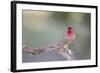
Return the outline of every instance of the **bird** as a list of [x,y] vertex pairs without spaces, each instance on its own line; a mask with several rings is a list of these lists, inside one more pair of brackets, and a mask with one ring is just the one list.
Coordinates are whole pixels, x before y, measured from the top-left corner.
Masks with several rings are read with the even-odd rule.
[[65,31],[65,36],[66,40],[60,43],[53,45],[48,45],[47,47],[39,48],[31,48],[24,46],[23,47],[23,52],[34,55],[41,54],[49,52],[55,51],[55,53],[57,53],[61,55],[68,60],[73,60],[74,59],[73,52],[70,48],[70,47],[72,43],[75,38],[75,34],[73,29],[70,25],[67,29],[66,33]]
[[75,34],[73,29],[70,25],[67,29],[66,34],[65,32],[65,37],[67,41],[68,44],[71,44],[75,39]]

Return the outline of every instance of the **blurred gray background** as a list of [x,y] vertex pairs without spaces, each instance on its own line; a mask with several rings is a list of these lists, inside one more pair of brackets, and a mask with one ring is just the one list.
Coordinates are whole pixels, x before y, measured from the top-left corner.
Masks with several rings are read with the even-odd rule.
[[[90,59],[91,57],[91,49],[90,45],[91,39],[91,30],[90,32],[91,28],[90,29],[91,22],[90,24],[91,15],[88,13],[71,12],[58,12],[42,11],[35,11],[27,10],[23,10],[22,16],[23,14],[22,33],[22,41],[23,45],[26,45],[31,48],[39,48],[44,47],[48,45],[52,45],[60,42],[66,40],[65,37],[65,33],[67,29],[67,28],[70,24],[74,30],[76,37],[75,41],[74,41],[72,46],[71,48],[74,52],[75,59],[78,60],[83,60]],[[49,53],[37,55],[31,55],[24,53],[22,53],[22,62],[26,63],[29,62],[37,62],[54,61],[65,61],[65,57],[64,59],[61,55],[59,55],[53,52],[51,52]]]

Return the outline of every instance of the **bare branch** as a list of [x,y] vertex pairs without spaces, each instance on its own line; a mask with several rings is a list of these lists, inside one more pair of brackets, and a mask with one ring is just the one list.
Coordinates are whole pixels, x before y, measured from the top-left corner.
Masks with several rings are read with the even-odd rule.
[[25,46],[23,46],[23,52],[34,55],[46,53],[54,51],[59,54],[61,55],[68,60],[73,60],[74,59],[72,51],[68,48],[68,45],[66,41],[60,43],[59,44],[53,45],[48,45],[47,47],[41,48],[28,48]]

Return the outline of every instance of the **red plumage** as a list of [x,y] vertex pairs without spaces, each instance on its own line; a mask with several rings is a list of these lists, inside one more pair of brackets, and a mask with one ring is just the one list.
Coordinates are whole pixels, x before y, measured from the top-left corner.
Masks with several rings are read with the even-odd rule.
[[67,29],[67,30],[65,34],[66,38],[69,44],[70,43],[75,39],[75,36],[73,28],[69,26]]

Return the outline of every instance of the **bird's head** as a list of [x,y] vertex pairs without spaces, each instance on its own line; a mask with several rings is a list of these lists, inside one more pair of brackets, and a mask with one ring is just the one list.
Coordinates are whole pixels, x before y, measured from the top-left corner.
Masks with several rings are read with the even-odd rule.
[[70,26],[66,29],[68,30],[72,30],[74,29]]

